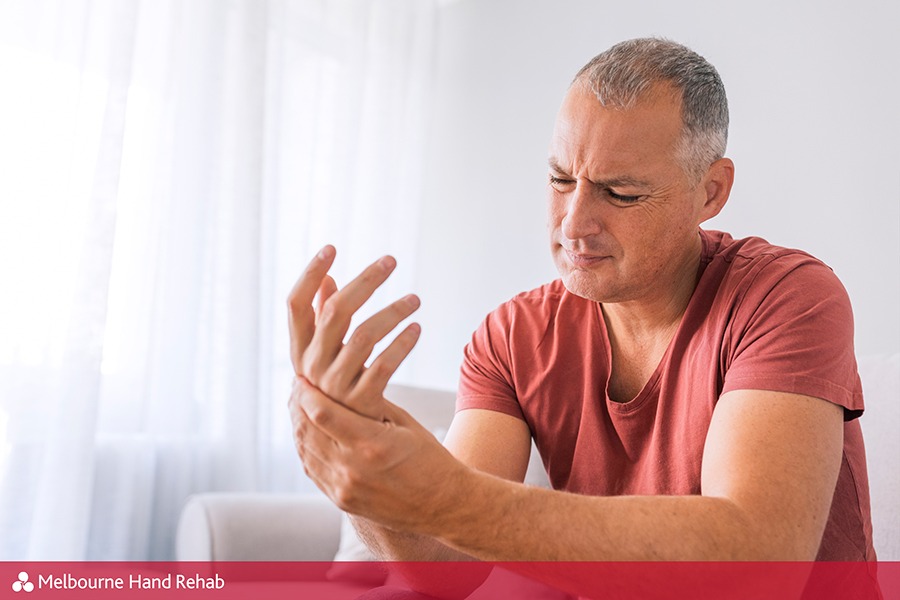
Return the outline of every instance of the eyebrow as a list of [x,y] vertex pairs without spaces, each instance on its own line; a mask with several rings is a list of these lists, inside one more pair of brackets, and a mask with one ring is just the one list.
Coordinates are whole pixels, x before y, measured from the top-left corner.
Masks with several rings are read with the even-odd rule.
[[[591,182],[596,185],[607,188],[626,187],[649,187],[650,183],[644,180],[634,177],[626,175],[622,175]],[[561,174],[569,174],[567,169],[563,168],[555,157],[548,158],[548,166],[554,171]]]

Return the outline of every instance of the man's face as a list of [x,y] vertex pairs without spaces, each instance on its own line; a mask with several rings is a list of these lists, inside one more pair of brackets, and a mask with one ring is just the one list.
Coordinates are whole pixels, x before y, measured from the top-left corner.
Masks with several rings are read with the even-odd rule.
[[682,126],[679,98],[666,88],[660,88],[628,110],[604,109],[591,91],[576,83],[567,94],[557,119],[549,152],[549,225],[553,258],[568,291],[595,301],[612,303],[646,299],[665,292],[699,256],[700,246],[697,227],[704,218],[700,213],[705,197],[702,185],[693,186],[676,160],[676,150]]

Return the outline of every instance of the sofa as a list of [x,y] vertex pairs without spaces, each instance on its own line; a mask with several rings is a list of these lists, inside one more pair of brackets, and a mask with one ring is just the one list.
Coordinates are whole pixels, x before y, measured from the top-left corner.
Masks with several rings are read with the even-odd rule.
[[[346,516],[321,493],[290,494],[226,492],[197,494],[189,498],[180,515],[176,537],[176,560],[227,563],[237,561],[303,561],[303,567],[260,570],[260,580],[252,584],[252,596],[311,598],[337,600],[350,600],[382,584],[394,581],[379,565],[366,566],[375,559],[357,536]],[[391,385],[385,395],[410,413],[439,439],[443,439],[455,410],[455,392],[396,385]],[[469,600],[491,600],[512,595],[523,600],[564,600],[568,595],[506,571],[496,570]],[[531,485],[550,486],[537,453],[533,447],[525,482]],[[254,579],[253,569],[238,566],[234,576],[239,579]]]
[[[363,561],[370,558],[341,512],[321,494],[207,493],[191,497],[183,508],[176,537],[176,556],[178,560],[206,561]],[[867,449],[875,548],[881,561],[899,561],[900,556],[900,469],[897,465],[900,454],[900,353],[861,357],[858,362],[868,409],[861,420]],[[454,392],[391,386],[386,396],[410,412],[440,439],[454,412]],[[338,563],[322,569],[322,581],[344,581],[349,598],[372,586],[373,578],[342,575]],[[533,485],[548,485],[537,454],[533,451],[526,482]]]

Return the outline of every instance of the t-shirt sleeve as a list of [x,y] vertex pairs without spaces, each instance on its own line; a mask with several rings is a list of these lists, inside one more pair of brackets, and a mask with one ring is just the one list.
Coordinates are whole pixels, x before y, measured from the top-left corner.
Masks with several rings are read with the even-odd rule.
[[861,416],[864,407],[853,344],[853,318],[849,297],[839,280],[825,264],[805,255],[801,257],[779,257],[762,267],[745,293],[736,311],[741,316],[735,320],[728,366],[723,383],[723,392],[742,389],[759,389],[801,394],[819,398],[843,406],[846,421]]
[[510,366],[510,314],[511,308],[508,304],[500,307],[488,315],[475,332],[465,348],[458,389],[456,410],[477,409],[485,409],[501,412],[525,420],[522,410],[518,402]]

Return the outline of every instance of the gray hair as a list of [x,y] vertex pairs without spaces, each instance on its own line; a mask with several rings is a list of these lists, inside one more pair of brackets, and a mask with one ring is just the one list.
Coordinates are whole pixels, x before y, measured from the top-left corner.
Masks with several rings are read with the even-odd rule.
[[709,165],[725,155],[729,119],[727,101],[724,86],[717,71],[706,59],[683,45],[668,40],[655,38],[640,38],[619,43],[594,58],[579,71],[573,81],[588,85],[603,106],[624,109],[630,108],[658,83],[670,83],[681,93],[683,131],[679,141],[678,158],[684,171],[695,183],[699,182]]

